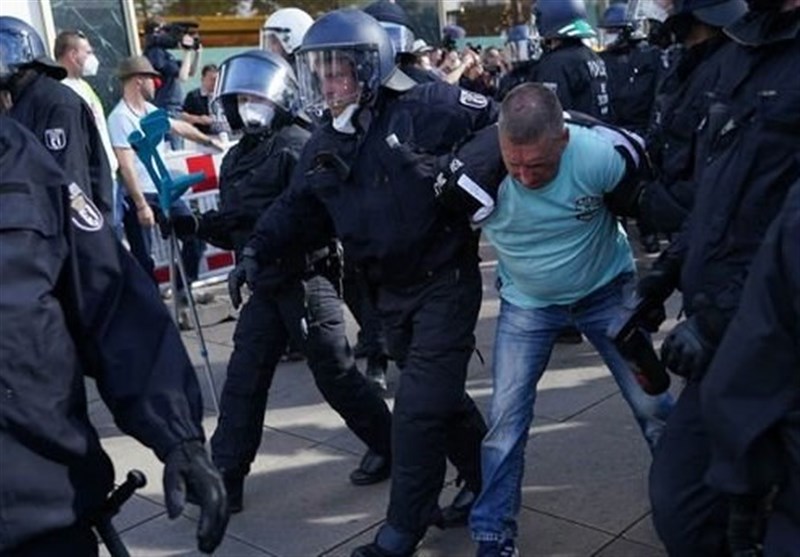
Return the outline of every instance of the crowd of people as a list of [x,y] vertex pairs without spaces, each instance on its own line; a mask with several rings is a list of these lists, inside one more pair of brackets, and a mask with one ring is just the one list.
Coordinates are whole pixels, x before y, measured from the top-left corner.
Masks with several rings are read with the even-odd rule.
[[[222,540],[230,514],[245,511],[245,481],[257,454],[273,376],[290,344],[304,355],[320,393],[367,449],[349,479],[355,487],[391,480],[386,518],[372,542],[353,549],[352,557],[411,557],[430,527],[468,527],[479,557],[516,557],[525,452],[539,383],[555,343],[566,334],[592,343],[613,376],[652,454],[649,490],[655,528],[670,557],[793,557],[800,551],[800,181],[800,73],[800,0],[683,0],[664,22],[634,21],[623,3],[612,3],[596,29],[590,25],[583,0],[535,0],[532,22],[508,29],[506,48],[440,48],[419,38],[401,5],[379,0],[365,8],[334,10],[314,20],[299,8],[278,9],[264,23],[260,46],[201,69],[201,86],[184,97],[180,84],[198,70],[199,40],[156,19],[147,22],[144,54],[117,61],[122,97],[108,114],[85,78],[96,73],[99,63],[84,32],[64,29],[56,38],[51,59],[34,27],[18,18],[0,16],[0,309],[2,357],[0,553],[24,556],[52,555],[69,546],[75,555],[98,555],[93,528],[103,533],[115,472],[87,415],[83,377],[93,377],[119,428],[151,448],[165,465],[164,488],[169,517],[178,516],[187,502],[201,506],[197,547],[211,553]],[[205,242],[236,253],[236,265],[227,278],[231,303],[240,308],[215,431],[206,450],[200,393],[193,367],[155,285],[151,241],[157,229],[178,236],[191,283]],[[158,108],[167,112],[167,130],[159,154],[185,140],[225,152],[219,174],[218,208],[198,214],[179,198],[164,212],[156,181],[138,155],[135,134]],[[489,414],[484,418],[465,388],[482,294],[477,241],[482,233],[495,249],[500,309],[495,336]],[[610,331],[623,315],[638,329],[655,333],[665,320],[664,301],[680,290],[683,317],[667,335],[657,357],[642,364]],[[637,381],[643,365],[668,370],[683,383],[674,393]],[[635,220],[644,251],[658,255],[651,267],[638,272],[626,228]],[[438,505],[448,460],[457,469],[461,489],[447,507]],[[401,369],[391,413],[383,398],[389,359]],[[345,303],[361,326],[358,346],[351,347],[345,333]],[[368,357],[364,374],[356,366],[356,354]],[[177,296],[190,297],[189,285],[178,284]],[[640,350],[655,354],[647,334]],[[182,61],[170,51],[183,46]]]

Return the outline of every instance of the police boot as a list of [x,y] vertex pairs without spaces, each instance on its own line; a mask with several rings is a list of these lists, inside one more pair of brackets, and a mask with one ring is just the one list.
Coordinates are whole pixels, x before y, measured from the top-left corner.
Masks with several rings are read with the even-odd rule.
[[439,515],[433,520],[433,525],[441,529],[451,528],[465,526],[468,524],[468,520],[471,509],[477,497],[477,493],[465,484],[456,495],[450,505],[440,510]]
[[369,357],[365,375],[368,381],[378,389],[382,393],[387,390],[386,374],[388,365],[387,358],[383,355]]
[[358,486],[371,485],[383,481],[389,477],[391,472],[391,459],[387,456],[383,456],[369,449],[364,455],[358,468],[350,474],[350,482]]
[[351,554],[351,557],[412,557],[423,534],[417,535],[412,534],[395,530],[392,526],[387,523],[381,527],[376,535],[375,539],[372,543],[355,548]]

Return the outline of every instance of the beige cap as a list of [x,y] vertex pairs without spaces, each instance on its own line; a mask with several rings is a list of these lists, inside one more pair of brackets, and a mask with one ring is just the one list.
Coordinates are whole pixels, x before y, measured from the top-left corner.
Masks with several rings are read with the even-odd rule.
[[117,72],[118,78],[123,79],[135,75],[149,75],[155,77],[160,77],[160,73],[155,70],[149,60],[143,56],[135,56],[123,59],[120,63]]

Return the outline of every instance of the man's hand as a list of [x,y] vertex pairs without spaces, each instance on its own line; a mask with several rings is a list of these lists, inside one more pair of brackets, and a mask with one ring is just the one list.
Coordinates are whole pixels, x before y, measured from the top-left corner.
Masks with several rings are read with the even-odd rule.
[[701,329],[697,316],[694,315],[679,323],[668,335],[661,346],[661,357],[666,367],[676,374],[686,378],[699,377],[704,373],[710,363],[715,351],[715,346]]
[[228,288],[231,301],[235,309],[238,309],[242,302],[241,289],[246,282],[250,287],[253,290],[258,272],[259,266],[256,256],[255,250],[247,245],[242,251],[241,258],[236,267],[230,273],[228,279]]
[[136,207],[136,212],[139,223],[143,228],[152,228],[155,224],[155,217],[153,212],[150,206],[146,203]]
[[166,456],[163,481],[165,498],[169,518],[173,519],[180,515],[185,505],[187,489],[191,492],[194,499],[199,502],[201,513],[197,531],[198,549],[205,553],[211,553],[221,542],[225,532],[229,517],[227,498],[222,477],[210,460],[203,444],[197,440],[181,442]]

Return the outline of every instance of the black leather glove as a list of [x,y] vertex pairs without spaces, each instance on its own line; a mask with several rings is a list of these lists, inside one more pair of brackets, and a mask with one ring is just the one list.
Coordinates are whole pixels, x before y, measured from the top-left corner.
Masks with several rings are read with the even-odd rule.
[[173,231],[181,239],[197,234],[198,220],[194,215],[174,215],[169,217],[158,207],[153,208],[155,218],[162,238],[167,239]]
[[230,273],[228,277],[228,290],[231,301],[235,309],[238,309],[242,302],[241,289],[245,282],[253,290],[259,269],[259,264],[256,258],[256,252],[252,247],[246,246],[242,251],[240,259],[236,266]]
[[710,339],[708,333],[704,331],[697,314],[679,323],[668,335],[661,346],[661,358],[667,368],[677,375],[687,378],[693,377],[698,378],[705,372],[715,352],[716,346]]
[[211,553],[221,542],[225,532],[229,517],[227,498],[222,477],[211,461],[201,441],[183,441],[169,452],[165,460],[163,483],[168,516],[173,519],[180,515],[185,505],[187,489],[191,492],[194,499],[198,501],[201,511],[197,532],[198,546],[199,550],[205,553]]
[[646,330],[651,333],[657,331],[666,318],[664,303],[678,286],[680,275],[680,266],[678,262],[669,258],[667,254],[663,254],[654,263],[650,271],[641,278],[637,285],[637,295],[642,301],[638,316],[638,323]]

